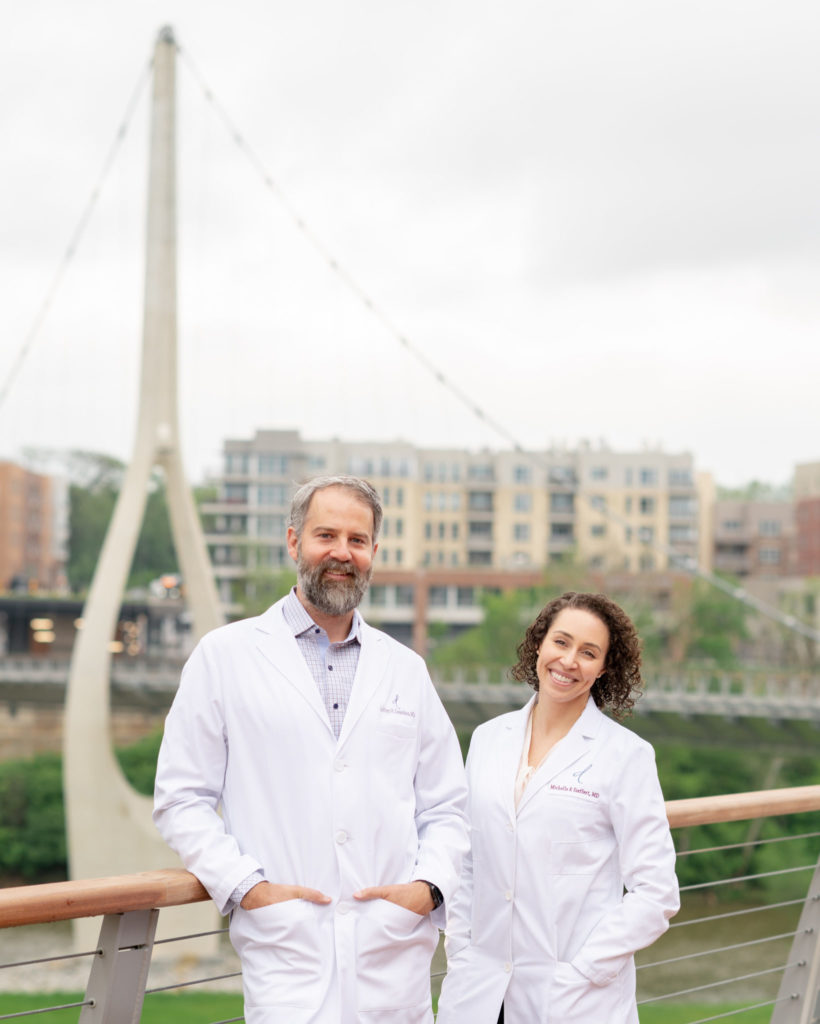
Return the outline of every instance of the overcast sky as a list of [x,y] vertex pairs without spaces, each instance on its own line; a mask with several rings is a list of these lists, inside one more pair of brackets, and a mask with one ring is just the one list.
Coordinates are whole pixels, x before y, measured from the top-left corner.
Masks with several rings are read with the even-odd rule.
[[[327,266],[220,121],[191,68],[201,75],[268,172],[338,262],[422,354],[490,416],[528,448],[602,440],[614,448],[687,451],[722,484],[789,480],[796,462],[820,460],[820,8],[815,0],[415,0],[271,0],[124,2],[28,0],[5,11],[0,67],[2,134],[0,208],[0,390],[32,327],[164,23],[173,26],[178,43],[180,413],[186,467],[194,481],[218,467],[222,441],[264,428],[297,428],[306,438],[403,439],[427,446],[509,447],[414,359]],[[146,86],[82,240],[0,412],[0,457],[16,457],[25,446],[96,449],[127,458],[133,444],[140,344],[149,98]]]

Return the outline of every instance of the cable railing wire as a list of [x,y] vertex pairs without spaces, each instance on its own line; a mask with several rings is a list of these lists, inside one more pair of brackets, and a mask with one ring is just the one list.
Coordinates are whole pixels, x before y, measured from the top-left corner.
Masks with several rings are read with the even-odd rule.
[[812,864],[740,876],[692,884],[680,887],[680,893],[745,882],[806,871],[813,871],[817,864]]
[[727,952],[793,937],[799,934],[799,929],[791,931],[715,948],[682,955],[649,963],[637,964],[638,970],[658,967],[691,960],[701,957]]
[[0,1015],[0,1021],[16,1019],[73,1008],[78,1008],[95,1005],[92,999],[82,1001],[51,1006],[42,1008],[16,1012],[11,1014]]
[[758,839],[691,850],[677,850],[676,854],[678,858],[699,854],[723,851],[732,849],[749,848],[754,848],[768,844],[814,838],[820,837],[820,831],[792,835],[788,835]]
[[781,973],[785,970],[798,965],[798,961],[770,968],[758,970],[754,972],[683,989],[657,996],[647,997],[637,1003],[641,1005],[694,994],[700,992],[711,990],[742,981],[756,979],[765,975]]
[[136,107],[150,75],[153,61],[151,59],[141,73],[137,84],[128,102],[124,116],[117,130],[114,141],[108,151],[93,187],[70,238],[53,278],[37,311],[28,332],[23,341],[0,389],[0,410],[4,404],[12,384],[21,370],[30,351],[42,327],[67,270],[73,259],[96,207],[109,173],[130,126]]

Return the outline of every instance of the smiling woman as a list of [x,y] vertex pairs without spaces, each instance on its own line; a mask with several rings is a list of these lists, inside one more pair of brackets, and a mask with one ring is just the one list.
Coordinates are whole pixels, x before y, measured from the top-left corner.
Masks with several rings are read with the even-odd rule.
[[440,1000],[438,1024],[585,1024],[594,1019],[614,1024],[637,1024],[634,954],[662,934],[679,905],[674,853],[652,747],[601,713],[604,708],[619,714],[633,705],[640,682],[640,642],[629,616],[604,595],[567,593],[548,604],[525,633],[513,675],[530,683],[537,692],[524,708],[481,725],[474,734],[467,761],[473,846],[460,889],[450,906],[446,942],[449,969]]

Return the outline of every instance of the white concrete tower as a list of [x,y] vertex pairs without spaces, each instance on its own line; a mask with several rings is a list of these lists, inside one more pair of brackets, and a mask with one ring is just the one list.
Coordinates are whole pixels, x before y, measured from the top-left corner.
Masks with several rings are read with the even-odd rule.
[[[107,876],[171,866],[178,862],[152,826],[150,798],[135,792],[123,775],[112,749],[110,714],[110,644],[113,640],[124,590],[143,520],[151,472],[156,465],[164,470],[173,536],[197,637],[223,622],[200,522],[183,471],[179,438],[177,397],[176,292],[175,42],[171,28],[161,30],[154,50],[141,385],[135,445],[85,605],[82,629],[75,640],[67,690],[64,726],[64,786],[70,878]],[[183,934],[214,926],[215,913],[210,903],[161,913],[160,926],[165,934]],[[93,948],[99,924],[78,921],[75,935],[82,948]]]

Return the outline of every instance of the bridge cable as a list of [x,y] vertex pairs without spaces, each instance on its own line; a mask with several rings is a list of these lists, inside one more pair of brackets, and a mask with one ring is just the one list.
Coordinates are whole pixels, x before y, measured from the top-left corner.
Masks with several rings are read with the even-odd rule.
[[34,317],[32,323],[0,388],[0,411],[6,399],[13,383],[23,366],[43,325],[64,277],[75,256],[99,199],[105,182],[127,134],[134,112],[152,71],[153,56],[142,72],[126,107],[125,113],[102,165],[101,169],[57,268],[56,272]]
[[[187,52],[177,43],[177,50],[208,102],[236,145],[256,170],[268,190],[278,199],[297,227],[333,272],[352,292],[403,348],[431,373],[434,378],[474,415],[507,441],[515,451],[546,470],[549,483],[566,483],[566,478],[540,453],[527,450],[516,437],[448,377],[433,360],[415,346],[351,273],[336,258],[321,238],[305,220],[281,186],[272,176],[264,163],[242,134],[223,105],[218,100]],[[672,547],[654,539],[642,541],[638,541],[645,547],[663,554],[678,568],[695,578],[703,580],[749,608],[786,628],[820,643],[820,632],[808,624],[759,599],[722,577],[703,569],[693,557],[683,554]],[[584,495],[589,505],[600,515],[626,529],[633,527],[630,522],[610,509],[597,503],[593,495]]]

